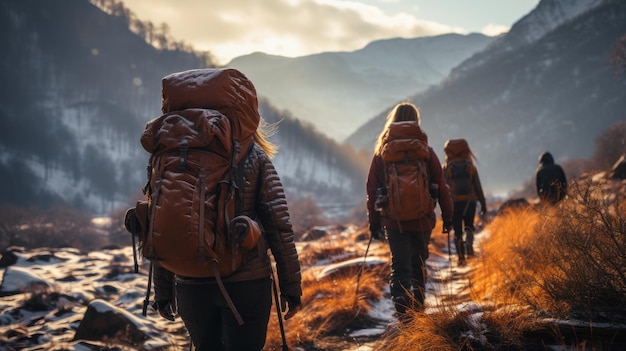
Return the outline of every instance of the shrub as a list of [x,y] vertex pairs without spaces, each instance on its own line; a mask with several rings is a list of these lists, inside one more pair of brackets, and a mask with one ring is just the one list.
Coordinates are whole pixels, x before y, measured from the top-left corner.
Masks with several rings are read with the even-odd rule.
[[481,274],[483,297],[492,293],[502,300],[512,298],[531,307],[537,312],[543,311],[554,317],[570,317],[599,320],[604,319],[623,319],[626,314],[626,226],[624,202],[618,200],[609,202],[601,188],[590,183],[573,182],[567,199],[556,208],[543,208],[539,211],[511,212],[508,216],[496,219],[490,228],[492,239],[485,246],[485,269]]
[[595,143],[596,147],[593,159],[599,169],[610,169],[619,158],[621,155],[626,153],[626,121],[621,121],[612,125],[604,131],[596,138]]
[[108,241],[108,233],[93,225],[91,215],[68,207],[55,207],[47,209],[31,208],[24,208],[12,206],[3,206],[0,210],[0,247],[19,246],[27,248],[48,247],[52,248],[73,247],[82,250],[94,250],[103,247]]

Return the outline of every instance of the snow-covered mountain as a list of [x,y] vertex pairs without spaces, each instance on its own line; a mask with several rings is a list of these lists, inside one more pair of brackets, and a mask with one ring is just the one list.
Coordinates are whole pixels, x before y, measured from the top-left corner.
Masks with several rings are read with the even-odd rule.
[[[431,143],[442,159],[445,139],[466,137],[478,158],[478,167],[483,185],[491,193],[507,192],[532,178],[539,154],[546,150],[551,151],[558,161],[591,156],[596,136],[611,125],[626,118],[626,81],[620,67],[611,64],[609,59],[619,38],[626,34],[626,2],[619,0],[579,1],[542,0],[534,10],[515,24],[510,32],[497,40],[490,46],[453,69],[451,75],[438,85],[409,99],[421,108],[423,125]],[[347,142],[358,148],[371,148],[384,123],[384,110],[348,138]]]
[[604,0],[543,0],[530,12],[513,25],[508,33],[497,38],[484,50],[479,52],[474,56],[455,69],[456,72],[462,72],[478,65],[484,64],[485,59],[490,59],[533,43],[540,39],[548,33],[560,26],[606,1]]
[[478,34],[460,35],[456,33],[431,37],[406,39],[400,38],[376,41],[359,50],[352,52],[330,52],[294,58],[290,58],[257,53],[236,58],[226,66],[242,70],[254,81],[260,94],[266,97],[279,108],[289,110],[299,119],[309,122],[325,134],[337,140],[342,140],[379,111],[392,105],[397,101],[404,99],[437,83],[447,76],[451,69],[470,56],[486,47],[493,38]]

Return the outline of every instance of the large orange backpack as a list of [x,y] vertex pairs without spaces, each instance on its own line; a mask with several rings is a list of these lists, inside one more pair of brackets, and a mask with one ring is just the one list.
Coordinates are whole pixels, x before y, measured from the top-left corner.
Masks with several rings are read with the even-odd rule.
[[398,221],[415,220],[433,213],[436,202],[431,196],[429,164],[430,154],[427,135],[422,131],[417,122],[409,121],[392,123],[389,128],[389,132],[385,143],[381,151],[381,155],[385,168],[385,186],[387,193],[386,205],[382,210],[384,216]]
[[187,277],[223,277],[232,274],[242,263],[245,249],[238,240],[230,225],[235,216],[236,182],[239,164],[252,144],[253,135],[260,121],[256,93],[253,85],[242,73],[233,69],[201,69],[176,73],[163,78],[163,90],[162,115],[148,122],[141,137],[141,144],[151,155],[148,167],[148,182],[144,190],[147,196],[147,203],[142,210],[137,206],[137,213],[146,228],[143,239],[142,253],[145,258],[155,261],[171,272]]

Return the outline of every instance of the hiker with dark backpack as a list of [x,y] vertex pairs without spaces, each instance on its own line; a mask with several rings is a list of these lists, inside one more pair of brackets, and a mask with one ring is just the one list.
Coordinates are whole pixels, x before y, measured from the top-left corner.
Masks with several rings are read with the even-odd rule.
[[285,319],[291,318],[301,307],[301,272],[283,186],[270,159],[278,149],[266,138],[266,132],[258,111],[258,103],[254,85],[240,72],[233,69],[198,69],[171,74],[163,78],[162,116],[148,122],[141,139],[142,146],[152,155],[148,166],[148,182],[144,190],[148,201],[140,201],[134,209],[141,231],[142,255],[152,262],[155,296],[155,307],[164,318],[174,320],[176,310],[189,332],[195,350],[261,350],[264,346],[272,301],[273,271],[267,251],[269,249],[276,263],[281,296],[288,308]]
[[474,234],[476,230],[474,223],[478,201],[480,204],[480,217],[484,218],[487,210],[485,197],[477,169],[474,164],[476,158],[465,139],[449,139],[444,143],[445,161],[443,166],[443,170],[446,180],[451,192],[454,205],[454,210],[452,219],[455,239],[454,238],[455,247],[458,257],[458,265],[463,267],[466,263],[466,257],[474,256],[474,250],[473,246]]
[[567,183],[565,174],[561,166],[555,163],[552,154],[546,151],[541,154],[538,159],[539,165],[535,172],[535,183],[538,196],[542,204],[555,205],[563,199],[564,199],[567,193]]
[[391,267],[390,288],[397,318],[402,322],[407,321],[410,310],[424,311],[425,290],[427,275],[425,262],[429,255],[428,247],[432,230],[436,223],[435,207],[438,201],[441,211],[445,230],[452,230],[452,204],[448,188],[443,175],[440,162],[432,148],[428,144],[427,136],[420,127],[420,119],[419,110],[412,104],[404,102],[397,105],[387,115],[386,123],[377,140],[367,180],[367,204],[370,233],[373,239],[388,240],[391,253]]

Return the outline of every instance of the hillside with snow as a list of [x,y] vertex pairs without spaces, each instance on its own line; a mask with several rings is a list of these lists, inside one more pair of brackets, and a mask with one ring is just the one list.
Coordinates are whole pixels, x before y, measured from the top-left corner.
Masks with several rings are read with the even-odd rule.
[[[626,33],[626,2],[614,0],[594,1],[572,1],[542,0],[534,10],[514,25],[510,32],[497,39],[483,51],[473,56],[451,71],[450,76],[437,85],[408,99],[422,110],[422,125],[429,136],[429,142],[443,160],[443,145],[448,138],[466,138],[478,159],[478,167],[483,186],[488,193],[500,194],[509,192],[533,177],[539,155],[548,149],[559,162],[589,157],[599,134],[613,124],[626,118],[626,82],[621,65],[612,63],[611,58],[619,50],[620,40]],[[372,148],[375,140],[383,125],[387,111],[382,111],[346,140],[356,148]]]
[[[98,214],[104,214],[127,207],[143,194],[139,191],[146,181],[146,166],[150,155],[141,147],[139,140],[146,123],[160,114],[161,100],[161,78],[173,72],[212,66],[202,54],[187,49],[168,36],[161,39],[166,48],[156,48],[129,28],[130,19],[120,15],[112,15],[85,0],[73,0],[57,3],[41,0],[21,0],[0,3],[0,24],[4,34],[0,39],[6,54],[0,58],[0,74],[3,94],[0,98],[0,190],[0,204],[23,206],[50,206],[61,203]],[[273,107],[271,101],[259,96],[262,115],[270,123],[277,123],[277,133],[271,138],[281,147],[275,163],[290,198],[313,198],[330,214],[344,213],[362,199],[361,179],[366,165],[357,154],[296,119],[289,113]]]

